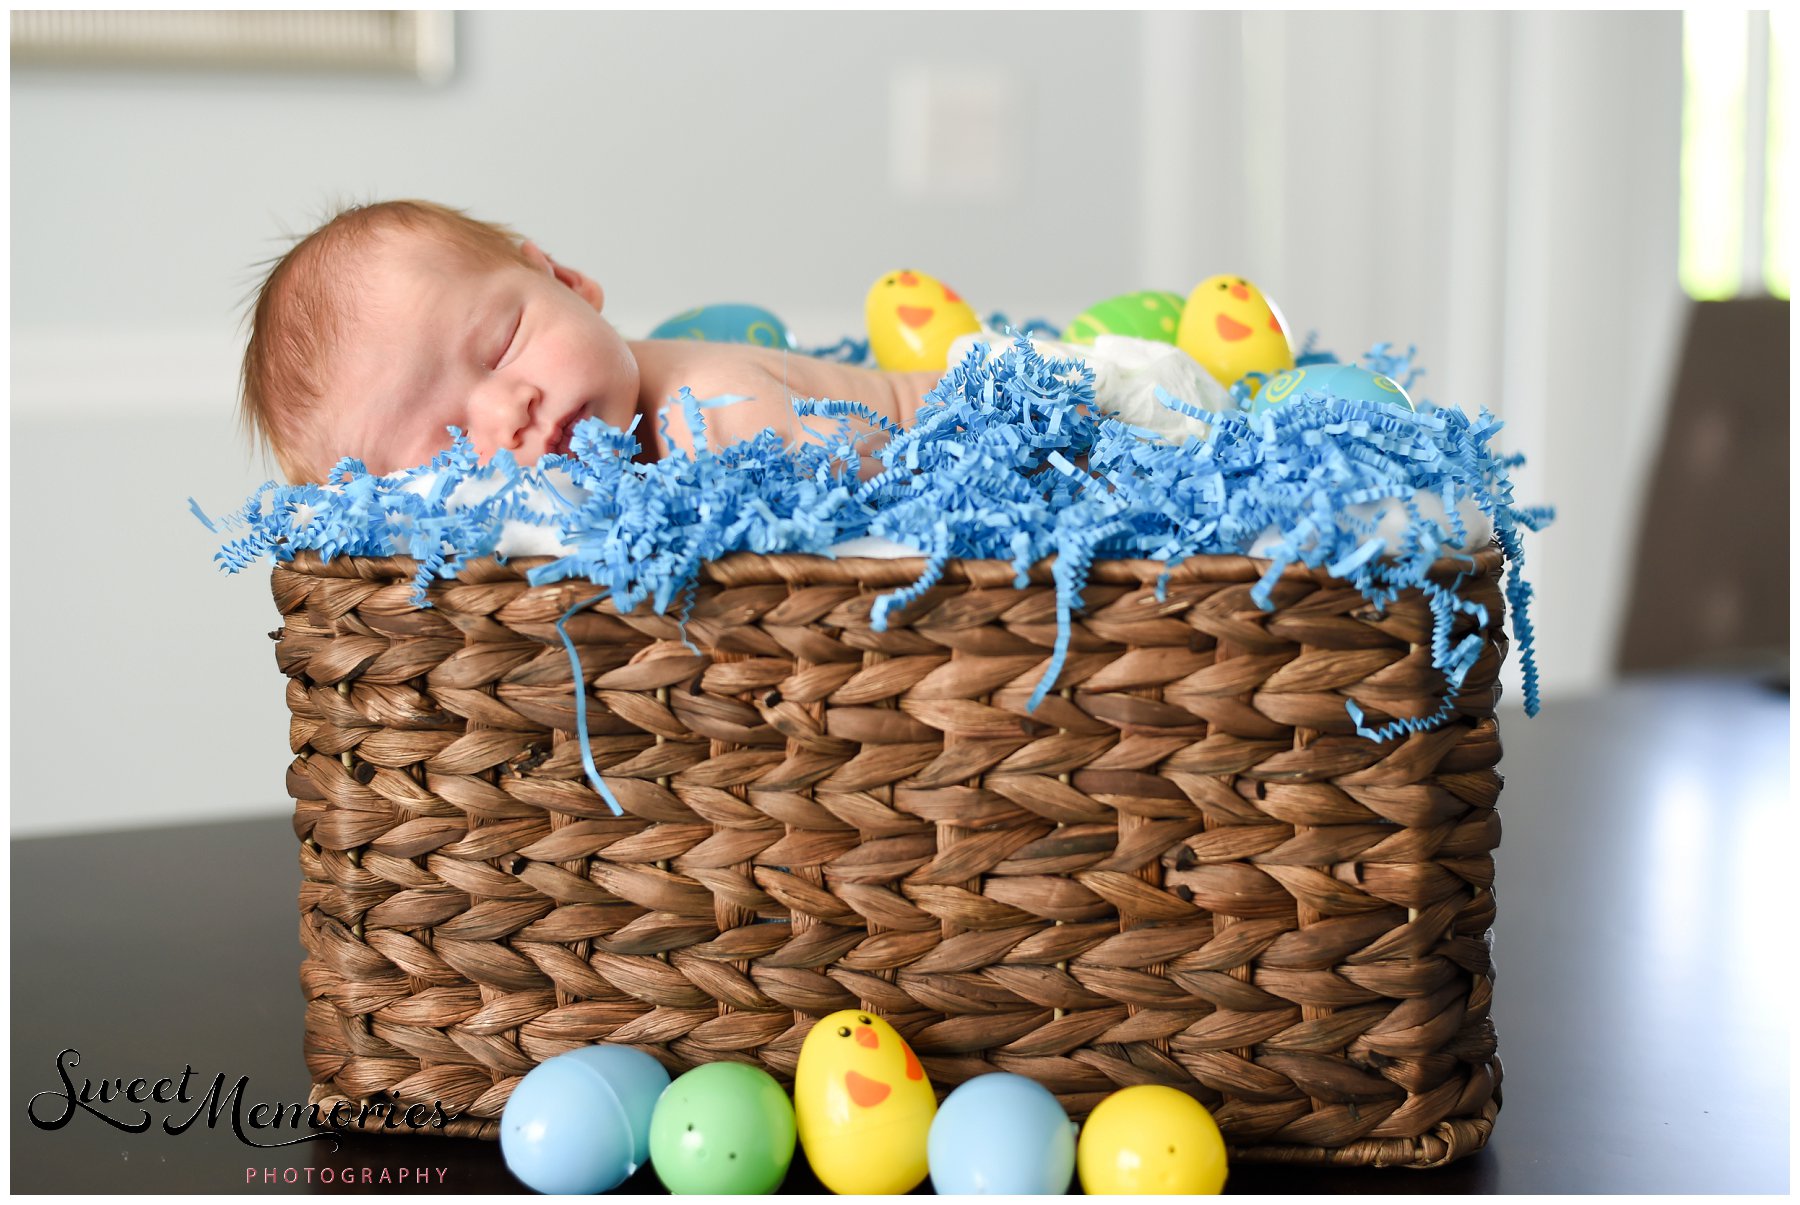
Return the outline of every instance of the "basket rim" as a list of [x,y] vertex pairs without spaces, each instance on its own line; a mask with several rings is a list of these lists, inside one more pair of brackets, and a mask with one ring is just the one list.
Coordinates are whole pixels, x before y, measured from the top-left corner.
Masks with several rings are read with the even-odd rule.
[[[701,581],[727,587],[773,584],[800,586],[854,584],[876,587],[907,586],[921,579],[931,561],[926,557],[887,558],[833,557],[819,554],[735,552],[698,566]],[[1140,558],[1094,559],[1087,580],[1098,584],[1151,586],[1167,572],[1170,585],[1259,582],[1273,561],[1240,554],[1196,554],[1176,563]],[[339,555],[327,560],[316,550],[307,549],[275,567],[316,576],[370,578],[415,576],[419,561],[409,556],[376,557]],[[987,587],[1015,585],[1018,576],[1010,560],[955,557],[945,562],[939,581]],[[1439,557],[1427,570],[1428,579],[1444,583],[1460,576],[1489,577],[1499,573],[1505,555],[1496,543],[1473,552]],[[562,559],[549,556],[515,557],[503,561],[491,556],[471,559],[455,580],[488,582],[524,577],[533,569]],[[1284,567],[1278,581],[1339,582],[1325,567],[1313,568],[1297,563]],[[1029,584],[1054,585],[1055,554],[1030,565],[1027,574]],[[587,579],[578,576],[541,584],[547,588]]]

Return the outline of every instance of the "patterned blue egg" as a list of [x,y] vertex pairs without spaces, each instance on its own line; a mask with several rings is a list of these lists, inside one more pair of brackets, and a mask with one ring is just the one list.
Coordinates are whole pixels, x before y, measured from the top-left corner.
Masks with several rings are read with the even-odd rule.
[[768,310],[749,304],[713,304],[686,311],[663,322],[650,332],[650,339],[692,340],[744,344],[767,347],[795,348],[797,344],[784,322]]
[[1416,408],[1403,387],[1391,378],[1356,365],[1336,363],[1318,363],[1288,369],[1270,378],[1258,393],[1250,411],[1253,415],[1290,400],[1306,397],[1331,397],[1388,404],[1411,411]]

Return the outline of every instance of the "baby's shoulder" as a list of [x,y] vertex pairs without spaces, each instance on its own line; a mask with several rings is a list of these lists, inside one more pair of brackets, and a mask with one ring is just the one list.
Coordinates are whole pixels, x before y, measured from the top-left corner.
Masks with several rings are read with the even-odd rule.
[[684,387],[698,399],[719,399],[718,405],[707,409],[706,423],[710,442],[716,447],[750,437],[766,427],[791,436],[793,420],[779,353],[772,354],[766,349],[691,341],[648,341],[631,347],[639,365],[639,410],[650,426],[646,433],[659,457],[669,454],[661,433],[663,418],[669,419],[668,443],[690,451],[693,445],[685,414],[675,402]]
[[640,392],[652,396],[658,403],[677,394],[684,386],[700,398],[726,393],[745,393],[782,379],[781,358],[765,349],[691,341],[647,341],[633,347],[640,373]]

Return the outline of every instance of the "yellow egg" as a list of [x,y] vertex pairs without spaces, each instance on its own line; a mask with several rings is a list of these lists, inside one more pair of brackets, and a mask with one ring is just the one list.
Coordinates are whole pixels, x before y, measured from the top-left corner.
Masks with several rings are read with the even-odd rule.
[[1235,276],[1214,276],[1202,282],[1190,293],[1182,314],[1175,343],[1201,364],[1221,384],[1228,388],[1251,371],[1272,375],[1293,367],[1295,361],[1280,311],[1254,284]]
[[946,371],[950,347],[956,339],[982,329],[974,311],[953,289],[926,273],[904,270],[884,274],[869,290],[865,304],[865,317],[872,351],[880,367],[892,371]]
[[1078,1141],[1077,1168],[1083,1191],[1090,1195],[1221,1194],[1227,1176],[1227,1153],[1222,1134],[1210,1113],[1189,1095],[1164,1085],[1135,1085],[1109,1095],[1096,1107],[1082,1128]]
[[846,1009],[819,1020],[803,1043],[796,1070],[794,1096],[799,1141],[816,1176],[834,1194],[905,1194],[922,1182],[928,1171],[928,1137],[937,1102],[920,1062],[900,1035],[885,1021],[867,1012]]

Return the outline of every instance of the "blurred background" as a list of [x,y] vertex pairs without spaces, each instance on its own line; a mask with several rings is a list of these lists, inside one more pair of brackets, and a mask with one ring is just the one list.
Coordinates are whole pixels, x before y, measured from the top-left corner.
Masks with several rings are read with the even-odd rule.
[[424,196],[512,225],[605,285],[609,317],[630,338],[699,303],[743,300],[774,309],[808,346],[860,333],[863,292],[885,270],[915,266],[951,282],[978,310],[1063,323],[1092,302],[1133,289],[1187,290],[1214,272],[1246,275],[1279,301],[1292,327],[1349,359],[1380,339],[1416,345],[1426,371],[1414,394],[1503,417],[1502,445],[1526,455],[1517,500],[1557,506],[1558,522],[1527,545],[1547,711],[1636,671],[1730,667],[1785,683],[1787,661],[1788,341],[1784,23],[1759,13],[880,13],[14,14],[12,18],[12,487],[14,572],[12,831],[19,835],[289,811],[284,687],[264,633],[277,626],[265,572],[223,577],[186,498],[224,512],[275,472],[237,434],[235,398],[243,305],[263,262],[346,202]]

